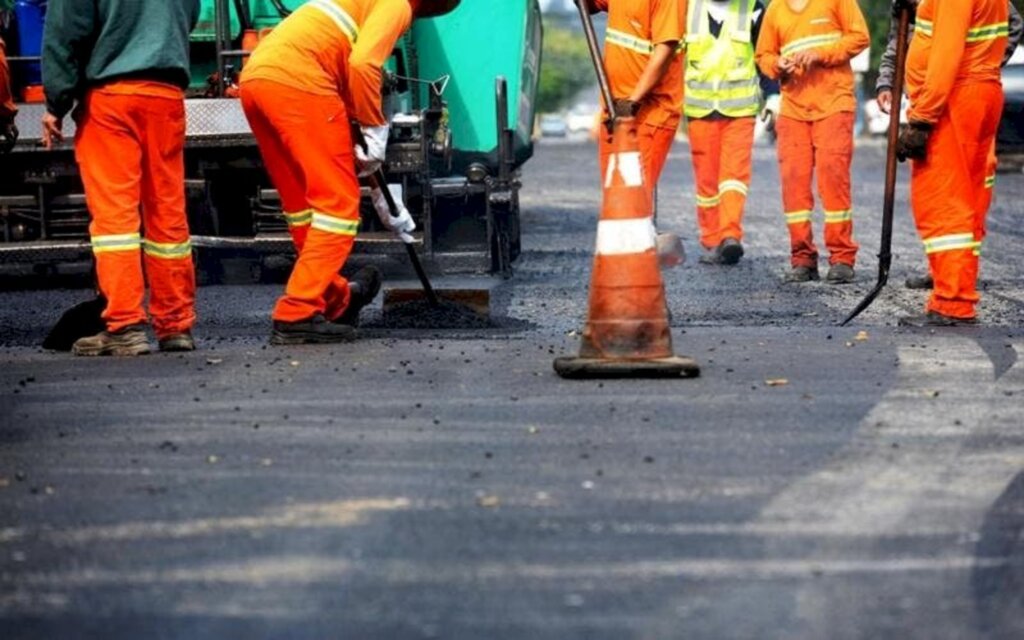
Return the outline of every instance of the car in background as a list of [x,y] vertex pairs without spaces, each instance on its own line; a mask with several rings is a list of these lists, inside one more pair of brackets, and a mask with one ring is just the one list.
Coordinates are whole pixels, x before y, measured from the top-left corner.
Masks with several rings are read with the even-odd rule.
[[568,127],[564,115],[553,113],[541,115],[539,125],[541,137],[549,138],[565,138],[568,134]]
[[570,133],[575,133],[590,132],[599,124],[601,115],[601,109],[599,105],[596,104],[592,105],[578,105],[569,111],[566,117],[567,125]]
[[1012,155],[1024,157],[1024,48],[1019,47],[1010,61],[1003,69],[1002,78],[1005,100],[1002,118],[997,136],[997,155],[1003,157]]

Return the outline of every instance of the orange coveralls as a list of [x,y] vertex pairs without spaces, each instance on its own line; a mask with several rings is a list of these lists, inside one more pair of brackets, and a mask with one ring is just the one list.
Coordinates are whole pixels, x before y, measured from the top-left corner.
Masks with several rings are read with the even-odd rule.
[[11,89],[10,78],[10,74],[5,52],[5,44],[2,38],[0,38],[0,122],[16,114],[17,110],[14,104]]
[[[793,11],[786,0],[775,0],[766,10],[755,54],[758,66],[767,77],[781,80],[782,108],[777,126],[779,159],[784,211],[791,239],[791,262],[794,267],[817,267],[818,251],[814,242],[811,222],[815,206],[812,190],[812,177],[817,169],[818,192],[825,212],[825,241],[830,253],[829,263],[854,266],[858,247],[852,236],[853,222],[850,178],[856,105],[853,74],[849,61],[869,45],[867,25],[856,0],[813,0],[800,12]],[[776,64],[782,59],[812,48],[821,56],[819,64],[792,74],[782,74]]]
[[923,0],[918,7],[916,26],[907,61],[907,90],[911,103],[908,119],[933,124],[925,160],[912,162],[911,201],[917,227],[922,238],[935,284],[926,309],[956,318],[974,318],[979,295],[976,289],[981,244],[995,179],[992,151],[1004,101],[1000,68],[1008,37],[1008,6],[1004,0]]
[[351,251],[359,225],[360,188],[354,162],[351,120],[370,127],[386,124],[381,103],[382,66],[391,55],[396,42],[412,23],[412,9],[409,0],[312,0],[293,12],[260,42],[242,71],[240,86],[242,104],[260,148],[269,175],[278,191],[298,256],[285,291],[273,309],[273,319],[296,323],[322,313],[330,321],[344,314],[350,298],[349,284],[339,273]]
[[[102,315],[110,332],[147,321],[143,305],[147,277],[150,285],[149,310],[158,339],[190,330],[195,322],[195,280],[184,190],[185,107],[183,89],[169,84],[143,80],[117,81],[90,89],[78,106],[75,151],[92,219],[89,229],[100,288],[109,303]],[[145,237],[140,236],[140,202],[141,224]]]
[[[608,11],[608,20],[604,61],[614,99],[627,99],[639,82],[655,45],[670,42],[682,42],[685,32],[686,0],[588,0],[592,11]],[[672,60],[663,78],[646,96],[637,117],[639,144],[646,174],[645,181],[652,192],[658,182],[680,122],[683,98],[683,55],[681,50]],[[612,153],[611,138],[602,130],[599,143],[601,177],[606,173],[608,157]]]

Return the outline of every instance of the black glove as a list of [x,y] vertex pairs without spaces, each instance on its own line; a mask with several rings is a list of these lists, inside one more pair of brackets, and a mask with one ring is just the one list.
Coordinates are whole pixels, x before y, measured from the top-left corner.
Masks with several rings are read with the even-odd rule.
[[0,121],[0,153],[7,153],[11,151],[17,142],[19,135],[19,131],[12,118]]
[[912,122],[901,128],[897,144],[896,154],[899,161],[904,162],[909,159],[916,160],[925,160],[927,153],[927,147],[933,126],[927,122]]
[[616,117],[631,118],[635,117],[638,113],[640,109],[640,103],[626,99],[618,99],[614,101],[614,114]]

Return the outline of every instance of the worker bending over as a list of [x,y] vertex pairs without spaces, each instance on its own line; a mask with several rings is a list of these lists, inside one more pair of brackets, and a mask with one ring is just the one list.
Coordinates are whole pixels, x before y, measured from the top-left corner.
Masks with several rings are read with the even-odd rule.
[[994,179],[992,152],[1004,102],[1000,68],[1006,51],[1009,28],[1006,0],[924,0],[918,5],[915,32],[906,63],[909,125],[900,135],[898,153],[901,159],[912,159],[911,202],[917,227],[924,244],[934,285],[924,314],[901,318],[901,324],[915,326],[972,324],[976,322],[976,306],[980,298],[976,288],[981,243]]
[[9,69],[6,57],[5,44],[2,38],[0,38],[0,153],[5,153],[13,149],[18,137],[18,130],[15,124],[15,118],[17,110],[14,104],[12,95]]
[[[611,107],[617,116],[636,118],[639,144],[645,173],[645,183],[653,193],[665,164],[681,118],[683,95],[683,57],[680,45],[685,31],[686,0],[587,0],[591,12],[607,11],[608,15],[604,59],[614,103]],[[611,136],[602,135],[600,139],[600,159],[601,175],[605,175],[611,148]]]
[[[893,4],[893,19],[890,27],[888,44],[881,60],[876,88],[877,102],[882,113],[889,113],[893,102],[891,89],[895,74],[898,16],[900,7],[905,3],[900,0],[895,0]],[[1002,62],[1004,66],[1014,54],[1024,34],[1024,20],[1012,3],[1008,3],[1009,19],[1009,29],[1007,45]],[[909,276],[904,285],[911,289],[932,289],[934,281],[930,273]],[[906,4],[911,10],[911,19],[908,29],[908,37],[912,38],[915,26],[916,8],[920,0],[906,0]],[[990,180],[987,184],[990,193],[994,187],[997,161],[994,145],[990,157]],[[984,198],[980,202],[987,211],[988,205]]]
[[777,124],[777,141],[785,215],[791,239],[791,270],[787,277],[788,282],[804,282],[818,279],[818,251],[814,242],[811,220],[815,206],[812,191],[812,175],[817,174],[818,193],[823,205],[825,221],[825,242],[830,254],[827,281],[834,284],[852,283],[858,247],[854,240],[850,177],[853,148],[853,129],[857,105],[850,59],[868,47],[869,39],[866,23],[856,0],[775,0],[766,11],[756,49],[757,64],[765,75],[781,82],[782,108]]
[[102,316],[108,328],[100,334],[79,339],[72,347],[76,355],[137,355],[149,352],[144,305],[146,277],[150,285],[149,312],[161,351],[189,351],[195,348],[191,330],[195,321],[195,278],[185,205],[183,152],[185,137],[184,89],[189,85],[189,34],[199,17],[199,0],[49,0],[44,31],[42,65],[47,112],[42,121],[42,139],[47,149],[63,139],[62,120],[73,108],[76,125],[75,149],[91,219],[89,228],[99,287],[108,302]]
[[[272,344],[327,343],[353,340],[359,313],[380,291],[381,274],[371,266],[357,272],[350,283],[339,274],[351,251],[359,225],[360,177],[372,174],[384,162],[389,126],[382,109],[382,67],[414,17],[438,16],[455,8],[460,0],[310,0],[284,20],[257,47],[243,70],[240,85],[242,105],[257,141],[269,176],[279,193],[298,256],[284,293],[273,309]],[[416,228],[405,210],[392,229],[407,234]],[[352,123],[356,123],[366,147],[353,141]]]
[[700,230],[700,240],[705,252],[699,260],[706,264],[736,264],[744,254],[742,220],[750,181],[755,119],[761,108],[761,92],[754,54],[764,8],[762,0],[690,0],[687,19],[684,113],[688,121],[688,130],[695,176],[697,217]]

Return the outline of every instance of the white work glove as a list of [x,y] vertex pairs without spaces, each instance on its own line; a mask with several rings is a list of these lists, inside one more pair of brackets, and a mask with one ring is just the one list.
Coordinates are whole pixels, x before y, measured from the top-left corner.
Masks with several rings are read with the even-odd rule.
[[356,169],[359,177],[366,177],[374,173],[384,162],[386,155],[386,149],[389,132],[389,128],[386,124],[381,126],[360,126],[365,142],[366,148],[361,144],[355,144]]
[[398,208],[399,216],[392,216],[384,194],[378,187],[371,190],[371,197],[373,205],[383,226],[394,233],[406,244],[411,244],[414,240],[411,233],[416,230],[416,225],[403,201],[402,185],[398,184],[387,185]]

